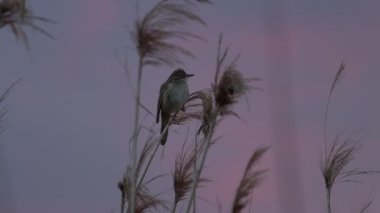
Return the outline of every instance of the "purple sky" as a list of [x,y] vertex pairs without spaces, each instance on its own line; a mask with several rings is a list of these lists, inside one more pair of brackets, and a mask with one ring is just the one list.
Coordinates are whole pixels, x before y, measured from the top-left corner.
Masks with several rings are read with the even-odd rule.
[[[207,28],[189,26],[189,30],[207,38],[208,42],[195,42],[186,45],[198,56],[196,60],[187,60],[184,69],[196,75],[189,82],[191,92],[209,86],[213,76],[217,35],[223,30],[225,43],[232,45],[231,57],[240,52],[239,68],[246,76],[263,78],[257,85],[265,91],[249,93],[249,110],[244,101],[234,107],[243,119],[228,118],[218,127],[217,135],[226,135],[211,151],[206,163],[205,177],[213,180],[201,190],[200,196],[215,204],[198,201],[200,212],[217,212],[216,197],[223,204],[223,212],[230,212],[235,191],[246,163],[254,150],[261,145],[271,145],[271,149],[263,158],[259,167],[270,169],[268,176],[253,196],[253,212],[278,213],[298,212],[323,213],[325,206],[325,191],[318,164],[323,146],[322,127],[323,115],[330,84],[342,58],[347,62],[347,73],[334,94],[330,110],[328,138],[332,139],[339,130],[358,131],[364,136],[363,147],[353,165],[369,169],[380,169],[380,112],[379,85],[380,49],[380,24],[379,1],[371,0],[357,1],[353,0],[329,1],[296,0],[290,1],[259,0],[255,1],[218,1],[212,6],[200,7],[199,12],[208,24]],[[57,21],[59,25],[45,26],[57,39],[51,40],[38,33],[29,31],[31,51],[26,51],[22,44],[17,43],[8,29],[0,29],[1,91],[18,78],[24,78],[12,93],[7,102],[12,108],[6,118],[7,129],[0,137],[0,212],[19,213],[23,212],[40,213],[49,212],[66,213],[119,211],[119,192],[116,185],[126,167],[128,156],[128,139],[132,133],[133,103],[130,88],[123,70],[114,57],[114,49],[132,45],[126,25],[131,27],[135,16],[135,1],[117,0],[92,0],[36,1],[31,0],[30,4],[36,13]],[[374,201],[368,212],[380,212],[380,176],[360,178],[362,184],[337,184],[332,199],[334,212],[355,213],[370,195]],[[143,103],[154,112],[159,86],[176,67],[147,68],[144,73]],[[170,133],[163,160],[158,156],[151,174],[169,173],[173,170],[174,158],[181,147],[186,127],[176,127]],[[150,188],[155,192],[165,192],[164,198],[171,199],[171,181],[163,180]],[[129,68],[134,72],[136,65],[136,55],[132,50],[128,54]],[[153,1],[144,1],[140,6],[140,15],[151,8]],[[151,117],[147,117],[148,125],[155,120]]]

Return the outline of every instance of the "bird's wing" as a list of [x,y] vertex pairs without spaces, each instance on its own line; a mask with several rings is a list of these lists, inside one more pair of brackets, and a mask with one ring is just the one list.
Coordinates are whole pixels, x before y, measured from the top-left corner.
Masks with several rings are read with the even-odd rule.
[[156,119],[156,123],[160,122],[159,121],[160,112],[162,103],[161,98],[162,100],[161,95],[160,93],[158,100],[157,107]]
[[167,88],[167,86],[166,81],[165,83],[161,85],[158,99],[157,106],[156,122],[157,124],[159,121],[160,113],[162,105],[162,97],[163,99],[162,95]]

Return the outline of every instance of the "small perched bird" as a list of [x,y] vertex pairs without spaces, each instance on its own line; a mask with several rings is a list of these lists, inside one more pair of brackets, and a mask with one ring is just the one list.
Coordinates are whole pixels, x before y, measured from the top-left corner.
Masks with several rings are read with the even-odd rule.
[[161,112],[161,131],[162,137],[160,142],[163,146],[166,142],[168,134],[168,127],[162,135],[162,133],[168,124],[171,115],[183,109],[184,105],[187,101],[189,97],[189,92],[187,84],[187,79],[194,74],[188,74],[182,69],[178,69],[173,72],[165,82],[161,85],[160,90],[157,107],[156,122],[157,124],[159,121],[159,117]]

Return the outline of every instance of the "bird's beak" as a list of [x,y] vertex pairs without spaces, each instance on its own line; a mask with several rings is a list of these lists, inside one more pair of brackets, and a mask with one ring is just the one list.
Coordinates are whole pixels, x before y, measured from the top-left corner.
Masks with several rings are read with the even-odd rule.
[[186,74],[187,79],[188,78],[194,76],[194,74]]

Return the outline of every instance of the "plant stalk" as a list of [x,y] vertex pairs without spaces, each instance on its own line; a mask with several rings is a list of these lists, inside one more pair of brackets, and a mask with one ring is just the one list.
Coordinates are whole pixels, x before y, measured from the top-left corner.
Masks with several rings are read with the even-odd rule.
[[139,181],[137,185],[137,188],[138,190],[141,185],[149,168],[154,157],[160,145],[159,141],[160,141],[163,136],[163,135],[167,129],[168,129],[170,124],[172,120],[172,116],[169,120],[168,124],[166,125],[164,129],[160,134],[160,136],[158,140],[154,150],[151,156],[150,157],[148,162],[145,168]]
[[175,198],[173,202],[173,206],[171,212],[171,213],[175,213],[176,212],[177,202],[176,203]]
[[149,168],[152,161],[160,145],[159,141],[158,141],[152,154],[150,157],[148,162],[140,179],[137,185],[137,188],[138,190],[141,185],[144,179],[148,169]]
[[125,199],[124,201],[125,198],[123,194],[121,197],[121,211],[119,212],[124,213],[125,203]]
[[141,83],[142,75],[143,61],[143,57],[140,56],[139,60],[138,69],[137,84],[136,99],[135,110],[134,123],[134,127],[132,145],[132,169],[131,190],[131,195],[129,204],[131,212],[132,213],[136,212],[135,211],[136,194],[137,190],[136,184],[137,180],[137,149],[138,129],[139,123],[140,103]]
[[327,203],[327,213],[331,213],[331,192],[327,187],[326,189]]
[[195,196],[197,184],[200,178],[201,173],[205,162],[211,142],[216,121],[217,116],[219,112],[219,107],[217,107],[213,113],[212,118],[210,122],[210,133],[207,135],[206,140],[206,146],[202,156],[202,158],[198,169],[194,171],[195,173],[195,178],[192,184],[191,192],[187,207],[186,212],[186,213],[190,213],[193,201],[195,200]]
[[[197,154],[196,152],[198,148],[197,145],[198,140],[197,142],[198,137],[196,137],[195,143],[194,154],[195,158],[194,156],[193,172],[193,182],[195,181],[196,177],[194,170],[195,171],[196,171],[197,165]],[[196,211],[196,199],[194,199],[193,202],[193,213],[197,212]],[[194,197],[196,197],[196,189],[194,192]]]

